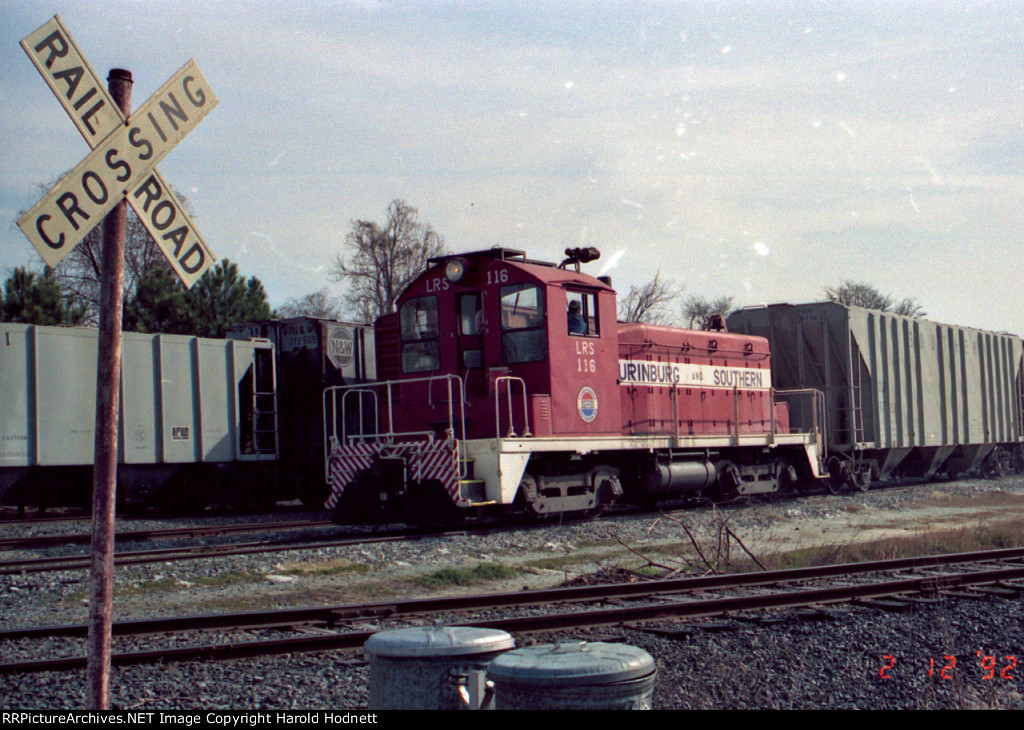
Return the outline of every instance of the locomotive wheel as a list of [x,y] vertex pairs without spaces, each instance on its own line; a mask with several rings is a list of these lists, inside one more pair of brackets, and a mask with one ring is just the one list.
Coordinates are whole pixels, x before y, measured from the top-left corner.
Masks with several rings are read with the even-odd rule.
[[795,472],[789,464],[784,458],[778,458],[775,463],[776,479],[776,492],[783,492],[797,485],[799,480],[796,477]]
[[408,524],[421,527],[455,527],[467,524],[468,510],[457,508],[440,480],[426,480],[421,482],[410,483],[402,513],[404,521]]
[[738,467],[730,461],[723,460],[716,464],[717,478],[711,494],[713,501],[718,502],[723,502],[737,498],[738,493],[737,489],[741,483],[741,479]]

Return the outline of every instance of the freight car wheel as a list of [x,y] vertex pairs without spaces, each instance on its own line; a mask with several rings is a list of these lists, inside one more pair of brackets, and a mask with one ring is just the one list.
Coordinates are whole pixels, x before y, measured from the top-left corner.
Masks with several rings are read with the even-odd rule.
[[836,495],[840,494],[844,489],[847,483],[846,474],[847,470],[846,463],[837,457],[831,456],[826,463],[828,474],[824,481],[826,487],[831,494]]
[[983,461],[981,467],[981,472],[984,478],[989,479],[993,479],[1000,478],[1009,474],[1012,467],[1010,454],[1002,448],[996,447]]
[[330,491],[327,485],[312,479],[307,480],[303,480],[297,487],[298,496],[304,506],[309,509],[314,510],[324,509],[324,504],[330,495]]
[[854,485],[860,492],[866,492],[870,489],[872,481],[872,470],[868,467],[863,466],[855,471],[851,471],[850,475]]
[[160,487],[153,498],[152,503],[160,514],[171,516],[183,516],[201,513],[206,508],[209,483],[213,480],[213,476],[189,466],[184,466],[167,482]]

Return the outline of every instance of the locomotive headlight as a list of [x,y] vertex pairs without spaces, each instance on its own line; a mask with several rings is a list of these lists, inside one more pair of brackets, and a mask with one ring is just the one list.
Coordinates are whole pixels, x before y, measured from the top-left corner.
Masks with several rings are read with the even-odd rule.
[[465,262],[461,259],[451,259],[446,263],[445,274],[446,278],[449,282],[456,283],[460,281],[464,277],[466,269]]

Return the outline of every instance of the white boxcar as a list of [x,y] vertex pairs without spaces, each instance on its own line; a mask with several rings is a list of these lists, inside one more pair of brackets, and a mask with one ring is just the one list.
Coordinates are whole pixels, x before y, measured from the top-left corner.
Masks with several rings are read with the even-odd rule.
[[[252,473],[265,471],[266,462],[277,461],[276,382],[272,344],[265,341],[219,340],[176,335],[125,333],[123,337],[119,445],[119,499],[129,501],[147,500],[163,485],[168,483],[167,499],[181,501],[183,507],[223,498],[218,489],[264,490],[263,480],[252,481]],[[0,323],[0,493],[8,503],[56,503],[76,496],[88,502],[94,446],[97,330],[89,328],[51,327]],[[226,467],[251,464],[246,479],[221,479],[234,472]]]
[[828,449],[837,460],[854,463],[852,473],[884,478],[900,473],[932,476],[939,472],[955,473],[975,469],[997,472],[1022,464],[1021,444],[1024,433],[1022,422],[1022,341],[1015,335],[978,330],[833,303],[796,304],[746,308],[729,316],[729,330],[765,336],[771,341],[773,382],[776,388],[815,388],[825,393]]

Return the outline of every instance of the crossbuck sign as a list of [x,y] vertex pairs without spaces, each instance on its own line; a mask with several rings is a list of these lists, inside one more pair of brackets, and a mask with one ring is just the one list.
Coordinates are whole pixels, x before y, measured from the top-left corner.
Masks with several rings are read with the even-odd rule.
[[126,120],[104,85],[69,34],[57,15],[20,43],[93,151],[17,221],[19,226],[51,268],[55,266],[125,197],[187,287],[191,287],[213,263],[215,258],[184,209],[155,167],[206,115],[218,102],[195,62],[191,60]]

